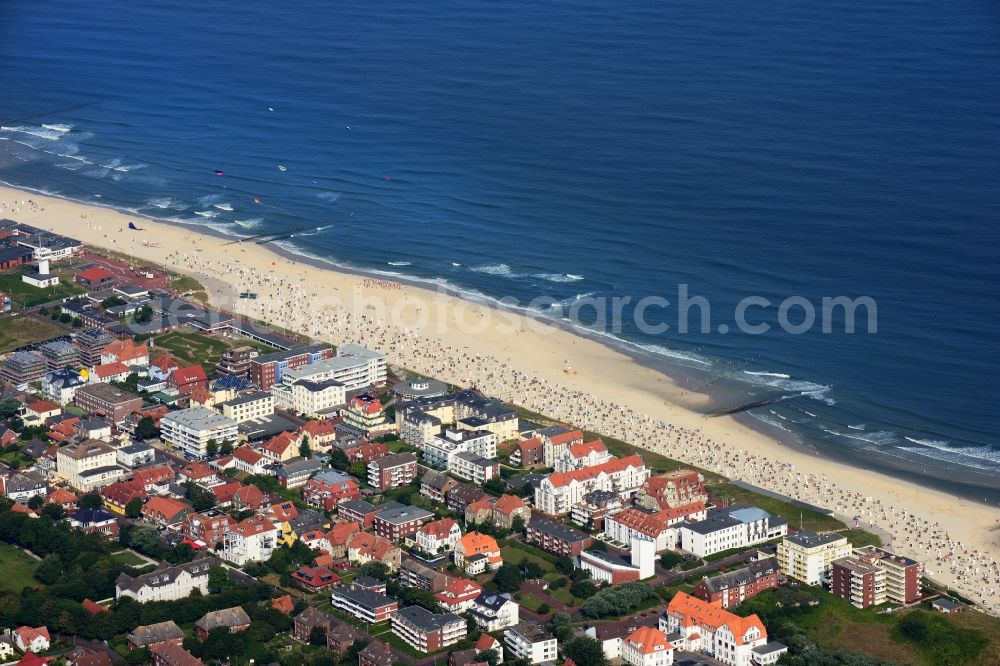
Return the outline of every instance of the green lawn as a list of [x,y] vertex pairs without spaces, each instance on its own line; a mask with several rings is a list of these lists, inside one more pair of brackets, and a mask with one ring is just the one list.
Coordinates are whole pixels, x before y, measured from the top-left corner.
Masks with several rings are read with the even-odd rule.
[[4,574],[0,579],[0,590],[14,591],[19,592],[25,587],[42,587],[41,583],[34,579],[33,575],[38,566],[38,561],[14,546],[7,544],[0,544],[0,569],[4,570]]
[[175,357],[186,362],[214,366],[218,363],[220,356],[230,347],[227,343],[218,339],[198,333],[177,331],[173,331],[155,338],[154,342],[155,347],[167,350]]
[[31,307],[85,293],[85,289],[73,281],[75,271],[65,266],[59,267],[53,266],[52,273],[59,277],[59,284],[49,288],[39,288],[24,282],[21,275],[28,270],[35,270],[34,267],[23,267],[0,273],[0,292],[4,292],[10,297],[13,304],[19,308]]
[[505,542],[501,547],[501,555],[505,563],[518,564],[526,560],[537,564],[549,573],[553,568],[553,562],[543,556],[523,548],[518,547],[520,542],[513,540]]
[[528,595],[523,595],[519,602],[520,605],[532,611],[537,611],[543,602],[533,595],[527,594]]
[[137,567],[146,564],[145,561],[133,553],[125,550],[111,554],[111,558],[115,561],[126,566]]
[[33,315],[24,315],[0,320],[0,353],[9,351],[26,344],[39,342],[48,339],[67,334],[67,329],[46,317],[37,317]]
[[819,512],[801,508],[789,502],[758,494],[730,483],[712,483],[707,489],[711,497],[723,498],[731,500],[735,503],[744,504],[755,506],[787,520],[790,526],[799,527],[801,518],[801,526],[808,530],[820,531],[844,530],[847,526],[838,519]]
[[847,537],[849,541],[855,548],[869,545],[882,546],[882,539],[877,535],[862,529],[845,529],[838,532]]

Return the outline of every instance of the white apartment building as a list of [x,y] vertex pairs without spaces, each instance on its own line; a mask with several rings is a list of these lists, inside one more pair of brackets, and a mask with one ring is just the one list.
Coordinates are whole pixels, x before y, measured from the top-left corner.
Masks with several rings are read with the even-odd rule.
[[564,472],[596,466],[608,462],[614,458],[605,445],[600,439],[566,446],[556,458],[554,468],[555,472]]
[[680,637],[673,641],[674,647],[681,650],[707,653],[727,666],[750,666],[759,662],[754,659],[760,655],[766,655],[762,663],[774,663],[787,648],[777,643],[768,643],[766,628],[756,614],[745,617],[739,616],[718,606],[694,597],[682,591],[677,593],[668,605],[667,611],[659,620],[659,630],[667,635],[679,633]]
[[543,626],[533,623],[524,623],[506,629],[504,633],[504,643],[513,653],[516,658],[524,659],[533,664],[538,664],[549,661],[555,661],[557,657],[557,639],[549,633]]
[[208,594],[208,583],[210,568],[221,565],[220,559],[212,558],[203,558],[188,563],[172,566],[164,562],[154,571],[134,577],[121,573],[116,580],[116,598],[131,597],[142,603],[153,601],[172,601],[188,597],[194,589],[198,589],[204,594]]
[[230,529],[225,533],[223,543],[223,557],[227,560],[241,566],[249,562],[262,562],[267,560],[278,546],[278,540],[280,536],[280,530],[264,516],[256,515],[248,518]]
[[486,458],[471,452],[465,451],[452,456],[448,470],[457,477],[470,481],[477,485],[481,485],[490,479],[499,476],[499,466],[496,460]]
[[555,472],[546,477],[535,490],[535,506],[539,511],[552,515],[564,515],[570,513],[574,505],[582,501],[584,496],[595,490],[602,490],[614,492],[625,498],[641,487],[650,474],[640,456],[635,454],[619,459],[612,459],[600,465],[566,472]]
[[125,474],[125,470],[117,465],[117,451],[109,445],[98,440],[88,440],[68,445],[57,450],[57,474],[66,479],[72,487],[83,492],[98,490],[115,482]]
[[677,529],[682,550],[701,557],[736,548],[746,548],[785,535],[787,531],[787,523],[782,519],[775,517],[756,507],[736,506],[711,512],[706,519],[693,523],[684,523]]
[[498,594],[494,592],[482,592],[473,602],[467,611],[480,630],[486,632],[492,632],[515,626],[519,623],[519,605],[513,600],[509,594]]
[[836,533],[817,534],[803,529],[787,536],[777,546],[777,559],[782,572],[789,577],[809,585],[817,585],[821,583],[824,576],[829,573],[833,561],[851,555],[852,547],[846,537]]
[[210,439],[220,444],[227,441],[236,442],[238,435],[237,423],[232,419],[204,407],[197,406],[190,408],[168,413],[160,420],[161,439],[178,449],[188,458],[203,458],[207,456],[207,445]]
[[448,429],[443,434],[439,435],[424,443],[422,452],[425,462],[430,466],[442,469],[452,469],[454,456],[460,453],[467,452],[492,460],[496,458],[497,440],[495,433],[483,430]]
[[229,401],[222,403],[222,415],[238,423],[273,414],[275,407],[275,400],[273,394],[266,392],[256,392],[237,397]]
[[305,379],[289,384],[279,384],[271,388],[271,392],[275,399],[276,408],[291,410],[311,418],[319,418],[329,414],[346,403],[346,389],[344,384],[334,379],[315,381]]
[[442,519],[428,523],[420,527],[414,536],[418,545],[425,553],[436,554],[454,550],[456,544],[463,534],[457,522],[450,518],[442,518]]
[[345,392],[373,385],[378,386],[386,383],[386,361],[384,355],[354,344],[346,344],[337,348],[337,356],[294,368],[289,368],[283,372],[282,383],[290,386],[301,380],[320,382],[333,379],[343,385]]
[[631,666],[670,666],[673,662],[673,647],[663,632],[653,627],[640,627],[621,641],[621,656],[624,661]]

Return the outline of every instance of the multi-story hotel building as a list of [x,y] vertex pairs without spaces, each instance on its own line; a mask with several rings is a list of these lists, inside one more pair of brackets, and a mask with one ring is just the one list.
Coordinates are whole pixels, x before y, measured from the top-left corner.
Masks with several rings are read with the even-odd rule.
[[781,570],[789,577],[809,585],[819,585],[824,576],[829,573],[833,561],[851,555],[851,546],[846,537],[836,533],[818,534],[803,530],[785,536],[777,547],[777,559]]
[[621,496],[626,497],[643,485],[650,473],[639,455],[634,454],[620,459],[612,459],[607,462],[591,467],[565,472],[556,472],[543,479],[535,491],[535,509],[551,515],[565,515],[571,512],[573,506],[582,501],[585,495],[595,490],[605,490],[615,492]]
[[125,470],[117,464],[117,451],[107,444],[98,440],[88,440],[83,442],[68,445],[57,450],[57,471],[60,476],[64,477],[73,488],[85,492],[98,490],[115,482],[124,475]]
[[235,421],[212,410],[198,406],[166,414],[160,422],[162,440],[181,450],[187,458],[203,458],[207,456],[207,446],[210,439],[219,444],[237,441],[238,429]]
[[436,614],[419,606],[411,606],[398,610],[392,617],[392,631],[411,647],[423,653],[431,653],[458,642],[467,635],[467,625],[465,619],[451,613]]

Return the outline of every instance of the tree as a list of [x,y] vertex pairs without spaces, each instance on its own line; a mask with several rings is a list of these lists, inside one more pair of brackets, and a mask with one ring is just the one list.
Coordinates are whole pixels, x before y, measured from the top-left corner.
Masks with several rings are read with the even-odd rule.
[[59,322],[66,324],[71,324],[73,317],[67,313],[61,313],[58,317]]
[[607,546],[605,542],[600,540],[594,539],[589,549],[594,552],[607,552]]
[[145,647],[137,647],[126,654],[125,659],[126,663],[135,665],[151,663],[152,659],[151,651]]
[[194,483],[188,483],[185,496],[191,503],[194,510],[198,512],[205,511],[214,507],[217,503],[217,498],[212,492],[208,491]]
[[221,445],[219,451],[222,455],[227,455],[231,454],[234,450],[234,444],[230,441],[224,441]]
[[208,587],[210,592],[215,593],[222,592],[232,587],[232,580],[227,569],[220,566],[210,568],[209,574]]
[[134,548],[152,557],[159,557],[162,553],[164,549],[164,544],[158,531],[154,528],[142,526],[134,528],[129,535],[129,545]]
[[72,320],[72,327],[75,328],[82,328],[84,324],[82,319],[78,317],[74,317]]
[[550,620],[548,626],[549,631],[557,638],[560,643],[566,643],[572,637],[573,633],[571,622],[572,618],[568,613],[560,612],[554,615]]
[[520,533],[525,531],[525,522],[523,518],[519,515],[515,515],[511,521],[511,532],[515,534]]
[[51,585],[57,582],[63,576],[63,566],[62,561],[59,556],[53,554],[45,557],[34,572],[35,578],[44,584]]
[[366,576],[371,577],[384,582],[388,581],[392,576],[388,566],[381,562],[371,561],[359,567],[356,573],[358,577]]
[[514,592],[520,589],[523,579],[518,567],[507,564],[503,564],[497,571],[494,577],[493,581],[497,588],[501,592]]
[[343,471],[347,471],[351,468],[351,464],[345,452],[338,448],[334,448],[330,454],[330,465],[336,469]]
[[565,557],[561,557],[555,563],[555,567],[558,572],[568,575],[574,571],[575,567],[571,558]]
[[66,513],[62,506],[50,503],[45,505],[42,510],[42,516],[49,518],[55,522],[57,522],[65,518]]
[[488,493],[495,495],[500,495],[504,493],[506,489],[506,483],[499,477],[493,477],[482,484],[482,488]]
[[152,439],[158,437],[160,433],[160,431],[153,418],[147,416],[140,419],[135,428],[134,435],[137,439],[144,440]]
[[126,301],[122,298],[115,295],[116,296],[111,296],[101,301],[101,306],[106,309],[112,307],[116,306],[125,305]]
[[21,407],[21,403],[13,398],[9,398],[0,403],[0,417],[7,419],[19,413]]
[[310,458],[312,454],[309,437],[308,435],[303,435],[299,445],[299,455],[303,458]]
[[135,315],[135,323],[147,323],[151,321],[153,316],[153,312],[152,308],[148,305],[144,305]]
[[664,551],[660,557],[661,566],[666,569],[672,569],[684,560],[683,556],[674,551]]
[[573,584],[570,589],[572,595],[582,599],[587,599],[593,596],[597,593],[597,588],[590,580],[582,580]]
[[219,445],[217,441],[213,439],[209,439],[206,444],[206,452],[209,457],[213,457],[217,454],[219,449]]
[[310,645],[321,646],[325,646],[327,642],[327,633],[326,628],[321,625],[318,625],[313,627],[310,632],[308,641]]
[[541,615],[547,615],[551,610],[550,605],[546,603],[542,603],[537,609],[537,613]]
[[606,666],[606,661],[601,643],[594,639],[586,636],[581,636],[572,639],[567,643],[562,646],[563,655],[574,661],[579,666]]
[[143,505],[141,498],[134,498],[128,502],[125,507],[125,516],[128,518],[138,518],[141,514],[141,512]]
[[81,508],[99,508],[103,507],[103,499],[99,493],[95,492],[85,493],[79,500],[77,505]]
[[39,509],[44,503],[44,499],[39,495],[33,495],[29,500],[27,505],[30,509],[35,510]]

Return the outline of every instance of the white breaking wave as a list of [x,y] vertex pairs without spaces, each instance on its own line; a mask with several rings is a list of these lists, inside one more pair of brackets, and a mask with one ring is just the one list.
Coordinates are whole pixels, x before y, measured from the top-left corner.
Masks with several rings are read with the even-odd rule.
[[336,202],[340,197],[342,193],[336,192],[322,192],[315,195],[319,199],[330,202]]
[[0,130],[25,134],[49,140],[60,140],[65,132],[49,128],[44,126],[0,126]]
[[833,430],[824,429],[825,432],[849,439],[868,443],[879,446],[884,446],[893,444],[898,442],[898,436],[895,432],[889,431],[876,431],[869,433],[862,434],[846,433]]
[[245,220],[235,220],[233,223],[243,228],[250,229],[258,227],[263,221],[263,218],[253,218]]
[[408,266],[412,265],[412,262],[408,261],[390,261],[386,263],[391,266]]
[[[1000,467],[1000,451],[989,446],[979,447],[951,448],[945,447],[913,446],[915,447],[897,447],[901,450],[942,462],[984,470],[995,471]],[[918,441],[907,437],[911,441]]]
[[849,425],[847,427],[854,430],[864,430],[865,428],[865,424],[861,423],[863,424]]
[[756,413],[752,411],[747,413],[752,417],[762,422],[784,431],[790,431],[790,429],[772,417],[765,414]]
[[463,264],[457,262],[453,262],[450,264],[454,267],[459,267]]
[[222,203],[220,204],[213,204],[213,208],[214,207],[220,210],[231,212],[233,209],[231,205],[227,203]]
[[584,276],[570,274],[548,273],[544,273],[540,274],[535,274],[533,277],[556,283],[565,283],[579,281],[584,279]]
[[64,133],[71,131],[73,126],[71,125],[55,123],[56,124],[42,124],[42,127],[46,129],[52,130],[57,132]]
[[510,277],[514,277],[515,275],[507,264],[500,263],[498,264],[488,264],[471,267],[468,269],[473,272]]
[[832,390],[832,386],[819,384],[805,380],[796,380],[783,373],[743,371],[744,381],[761,386],[766,386],[775,388],[790,394],[794,393],[804,397],[809,397],[832,405],[836,402],[826,394]]
[[744,370],[743,372],[748,375],[754,376],[769,377],[777,378],[782,379],[788,379],[792,378],[788,375],[783,373],[778,373],[759,371],[754,371]]
[[195,211],[195,214],[207,218],[215,218],[219,214],[218,211]]

